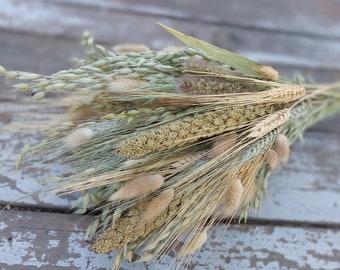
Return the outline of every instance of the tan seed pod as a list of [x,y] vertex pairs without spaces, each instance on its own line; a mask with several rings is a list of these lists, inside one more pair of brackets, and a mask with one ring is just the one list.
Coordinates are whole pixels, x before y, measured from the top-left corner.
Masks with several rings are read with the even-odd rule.
[[79,108],[75,108],[69,111],[65,117],[64,116],[65,121],[69,120],[74,121],[78,121],[90,119],[99,115],[99,114],[97,111],[86,108],[78,107]]
[[124,44],[120,44],[112,47],[113,50],[118,53],[129,52],[137,52],[135,53],[149,51],[151,50],[145,45],[143,44],[134,44],[126,43]]
[[244,191],[243,197],[242,204],[245,205],[250,202],[254,199],[257,192],[257,184],[256,179],[252,179],[254,180],[250,181],[249,186]]
[[224,136],[219,138],[213,142],[211,150],[209,152],[208,156],[209,158],[213,158],[225,152],[234,146],[237,142],[237,135],[235,131]]
[[155,174],[153,175],[146,175],[140,176],[132,180],[127,181],[123,187],[122,187],[113,194],[110,196],[109,201],[122,200],[126,200],[144,196],[160,188],[164,182],[164,178],[159,174]]
[[266,155],[266,160],[269,166],[272,170],[277,168],[279,164],[279,159],[278,155],[275,150],[271,149],[269,149]]
[[109,88],[109,90],[114,91],[126,91],[134,89],[140,87],[145,84],[146,84],[146,82],[142,80],[133,79],[125,78],[119,78],[110,83]]
[[182,256],[188,256],[192,255],[200,248],[201,248],[206,241],[207,239],[207,230],[203,230],[188,240],[184,245],[179,251],[179,255]]
[[201,158],[203,153],[202,152],[198,152],[198,153],[185,156],[179,160],[171,164],[171,168],[172,168],[176,169],[185,167],[197,161]]
[[288,138],[284,135],[283,134],[279,134],[276,139],[275,142],[275,150],[277,154],[280,161],[284,163],[287,163],[289,158],[290,152],[290,147]]
[[93,138],[94,134],[92,130],[88,128],[80,128],[73,131],[67,136],[64,138],[64,142],[69,148],[74,149],[83,144],[89,141]]
[[279,74],[278,71],[277,71],[270,66],[264,65],[262,65],[259,69],[258,71],[265,77],[270,80],[275,81],[279,78]]
[[244,189],[240,179],[234,179],[230,186],[224,195],[222,203],[222,213],[223,217],[229,217],[233,215],[241,205]]
[[185,47],[183,46],[169,46],[171,47],[166,47],[161,50],[161,52],[171,52],[169,53],[174,52],[181,51],[185,49]]
[[289,119],[290,115],[290,110],[288,109],[283,109],[269,115],[262,120],[260,121],[251,128],[250,131],[249,137],[258,138],[262,137],[271,131],[278,127],[284,123]]
[[174,197],[174,189],[171,188],[160,193],[160,194],[149,201],[144,212],[143,212],[141,216],[141,220],[144,222],[150,222],[154,220],[156,218],[167,208]]

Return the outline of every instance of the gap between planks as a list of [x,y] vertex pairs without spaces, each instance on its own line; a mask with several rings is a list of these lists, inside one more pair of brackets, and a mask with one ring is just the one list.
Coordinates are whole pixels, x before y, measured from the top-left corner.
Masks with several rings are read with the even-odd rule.
[[[262,269],[306,269],[337,269],[340,265],[338,244],[340,240],[339,230],[324,228],[298,228],[281,226],[242,224],[243,225],[217,226],[209,230],[209,237],[207,243],[197,252],[188,265],[188,269],[198,269],[202,270],[213,269]],[[0,212],[0,246],[2,253],[0,257],[0,266],[7,270],[35,269],[47,267],[51,269],[109,269],[112,261],[112,253],[108,255],[95,255],[89,249],[90,243],[84,241],[84,234],[90,218],[76,215],[70,215],[13,211]],[[168,269],[173,261],[172,254],[160,263],[152,263],[149,268],[143,264],[123,264],[122,269]]]

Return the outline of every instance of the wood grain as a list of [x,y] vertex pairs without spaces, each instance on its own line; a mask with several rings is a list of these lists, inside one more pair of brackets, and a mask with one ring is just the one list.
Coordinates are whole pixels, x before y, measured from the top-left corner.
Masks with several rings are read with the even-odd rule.
[[[260,5],[256,7],[258,17],[252,20],[257,21],[263,12],[270,14],[273,8],[277,10],[272,14],[263,17],[272,22],[271,17],[278,13],[286,13],[286,18],[282,23],[279,19],[285,15],[275,18],[280,26],[291,20],[295,27],[284,27],[288,29],[295,29],[296,25],[311,32],[314,25],[318,23],[323,25],[316,35],[290,34],[274,26],[275,31],[264,31],[263,27],[248,27],[221,23],[214,24],[199,20],[191,20],[189,15],[195,13],[195,8],[191,13],[186,12],[193,5],[191,0],[186,5],[170,7],[168,3],[163,9],[158,3],[159,10],[144,2],[137,4],[135,0],[133,7],[140,10],[144,7],[144,12],[128,12],[128,3],[122,5],[123,1],[108,5],[109,1],[100,2],[96,5],[84,5],[79,1],[75,1],[71,4],[64,1],[46,1],[36,0],[30,1],[4,0],[7,7],[3,9],[0,18],[0,25],[5,29],[16,30],[21,32],[68,37],[75,37],[79,39],[85,30],[90,31],[98,41],[108,43],[121,43],[130,42],[145,43],[150,47],[158,49],[174,44],[181,44],[155,23],[159,21],[182,32],[215,44],[241,54],[254,60],[265,63],[287,63],[312,67],[340,68],[339,34],[339,21],[328,15],[332,23],[323,22],[323,16],[319,19],[317,15],[317,6],[332,10],[331,16],[339,7],[327,0],[326,4],[316,1],[311,6],[309,12],[303,14],[298,18],[292,14],[295,7],[298,11],[301,6],[290,1],[291,6],[285,4],[285,8],[275,5],[269,4],[269,1],[262,1],[266,8],[262,10]],[[247,9],[248,5],[235,4],[234,2],[230,4],[230,11],[223,17],[227,18],[228,13],[235,13],[232,18],[239,16],[238,22],[252,10]],[[224,10],[229,10],[229,6],[218,0],[220,11],[216,21],[221,17]],[[178,15],[181,9],[186,20],[170,16],[175,9]],[[322,33],[329,33],[333,38],[322,38]],[[155,10],[150,14],[145,14],[145,10]],[[258,25],[265,25],[264,20]],[[205,16],[196,12],[197,16]],[[201,13],[206,12],[201,7]],[[310,23],[312,17],[315,23]],[[253,19],[248,15],[249,21]],[[311,26],[303,28],[305,26],[310,24]]]
[[[2,1],[5,6],[2,27],[22,28],[26,26],[21,23],[29,20],[23,17],[21,21],[16,21],[25,10],[35,10],[41,19],[49,16],[43,12],[38,13],[41,7],[47,7],[54,10],[65,8],[71,10],[75,7],[104,13],[108,11],[118,11],[124,14],[133,14],[145,17],[155,15],[171,18],[214,24],[223,24],[237,27],[252,28],[260,29],[262,31],[276,31],[285,32],[293,34],[302,34],[330,38],[340,38],[340,24],[338,14],[340,7],[339,2],[330,0],[310,0],[308,2],[301,1],[287,0],[283,2],[273,2],[269,0],[260,0],[254,5],[252,0],[227,1],[217,0],[208,6],[205,0],[188,0],[180,2],[161,0],[117,0],[113,1],[105,0],[94,1],[88,0],[52,0],[48,1],[38,0],[31,1],[30,7],[25,1],[11,0]],[[35,17],[31,16],[30,23],[39,20]],[[79,21],[74,21],[73,24],[79,23]]]
[[[336,269],[340,267],[338,242],[340,242],[340,235],[335,229],[312,228],[300,228],[288,226],[254,225],[233,225],[228,228],[221,225],[209,231],[209,237],[203,248],[196,253],[189,263],[187,269],[198,269],[202,270],[211,269]],[[7,270],[34,269],[42,268],[55,269],[109,269],[112,262],[112,254],[104,255],[95,255],[89,251],[90,244],[83,240],[86,227],[90,219],[73,215],[12,211],[0,212],[1,217],[0,226],[0,250],[5,256],[0,256],[0,266]],[[153,269],[173,267],[173,254],[169,254],[163,261],[146,266],[142,263],[130,264],[124,263],[121,269]]]

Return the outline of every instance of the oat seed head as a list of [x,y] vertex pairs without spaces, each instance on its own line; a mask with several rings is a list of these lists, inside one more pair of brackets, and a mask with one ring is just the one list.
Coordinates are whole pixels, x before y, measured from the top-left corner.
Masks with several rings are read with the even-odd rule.
[[144,196],[160,188],[164,182],[164,180],[163,176],[159,174],[154,174],[156,175],[143,175],[131,180],[127,181],[124,185],[123,187],[122,187],[113,194],[110,196],[109,201],[124,200],[126,200]]
[[6,69],[0,65],[0,74],[5,74],[6,73]]
[[45,97],[45,93],[43,92],[37,92],[32,96],[32,100],[36,101],[40,101],[41,100]]
[[18,83],[20,84],[16,84],[12,86],[15,88],[19,91],[25,91],[29,88],[29,84],[22,83]]

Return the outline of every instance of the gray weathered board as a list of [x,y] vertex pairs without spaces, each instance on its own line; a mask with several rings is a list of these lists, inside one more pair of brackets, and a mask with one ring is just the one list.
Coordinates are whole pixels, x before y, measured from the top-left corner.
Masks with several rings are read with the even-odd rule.
[[[221,225],[209,232],[209,238],[203,249],[199,250],[188,265],[188,269],[308,269],[336,269],[339,265],[339,259],[340,251],[336,248],[340,241],[340,233],[335,229],[308,227],[300,228],[288,226],[256,225],[234,225],[229,228]],[[88,248],[88,243],[83,240],[86,227],[87,219],[74,215],[26,212],[1,212],[0,228],[2,232],[0,242],[1,253],[7,256],[0,256],[0,267],[4,264],[6,270],[37,269],[108,269],[112,262],[112,255],[96,255],[91,253]],[[158,264],[154,263],[148,267],[141,263],[131,264],[124,263],[121,269],[170,269],[172,261],[170,256]]]
[[[71,67],[70,58],[84,56],[79,40],[84,30],[89,30],[97,41],[107,46],[123,42],[133,42],[144,43],[154,48],[180,44],[154,22],[160,21],[183,32],[242,54],[255,60],[271,64],[283,74],[291,77],[297,72],[312,77],[319,82],[332,82],[340,79],[340,2],[327,0],[292,1],[251,0],[215,1],[162,1],[102,0],[98,1],[80,0],[0,0],[0,64],[8,69],[23,70],[47,74]],[[290,162],[273,174],[269,186],[270,197],[265,200],[261,213],[251,215],[248,224],[233,225],[227,229],[222,225],[210,230],[208,243],[191,259],[188,269],[340,269],[340,188],[339,184],[340,172],[340,117],[336,116],[317,125],[305,133],[304,139],[293,146]],[[0,212],[0,270],[41,269],[110,269],[113,254],[105,255],[95,255],[89,251],[90,243],[84,241],[84,232],[91,219],[70,214],[69,208],[77,195],[60,197],[52,193],[36,194],[42,188],[38,182],[66,170],[66,166],[55,160],[49,163],[38,161],[30,162],[19,170],[15,170],[15,160],[22,147],[27,143],[37,142],[43,137],[38,127],[51,121],[52,115],[61,113],[61,108],[53,110],[31,103],[29,93],[17,93],[9,89],[11,84],[0,77],[0,204],[16,201],[17,210]],[[162,263],[146,266],[142,264],[123,264],[122,269],[173,269],[173,260],[166,258]]]

